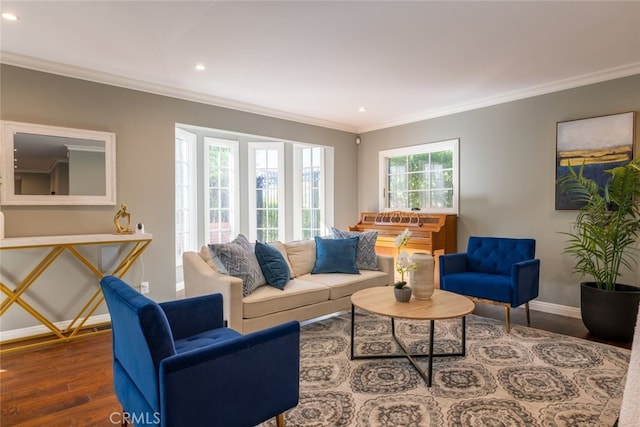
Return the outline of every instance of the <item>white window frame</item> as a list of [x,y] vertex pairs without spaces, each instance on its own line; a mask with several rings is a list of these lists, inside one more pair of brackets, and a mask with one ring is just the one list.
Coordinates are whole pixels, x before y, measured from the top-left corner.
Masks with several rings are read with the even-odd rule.
[[303,239],[302,221],[303,199],[302,173],[303,165],[302,154],[304,149],[320,148],[320,167],[319,200],[320,217],[319,236],[328,235],[330,227],[328,219],[330,210],[328,207],[327,198],[328,189],[329,185],[328,180],[328,164],[330,163],[327,159],[329,152],[326,147],[317,145],[295,144],[293,147],[293,210],[293,236],[295,240],[299,240]]
[[[428,213],[438,213],[459,214],[459,138],[449,140],[399,148],[379,151],[379,211],[389,211],[386,198],[387,190],[388,159],[403,156],[453,150],[453,156],[453,206],[450,208],[431,208],[423,209],[419,212]],[[410,208],[405,209],[409,212]]]
[[256,168],[255,166],[256,158],[255,154],[257,149],[278,150],[278,191],[277,195],[278,205],[278,235],[277,240],[286,241],[285,233],[286,227],[285,217],[286,211],[286,203],[285,156],[284,143],[280,142],[248,142],[248,186],[249,228],[249,237],[252,241],[257,239],[257,220],[256,215],[257,211],[256,200]]
[[203,171],[203,189],[202,189],[204,201],[203,206],[204,213],[203,218],[205,243],[208,243],[211,234],[209,217],[210,195],[208,190],[209,186],[209,148],[213,146],[229,148],[231,153],[231,178],[229,197],[231,228],[230,232],[231,240],[239,233],[240,216],[239,183],[239,142],[235,140],[230,140],[206,136],[205,135],[203,147],[203,160],[204,164]]
[[[190,173],[188,179],[189,194],[187,198],[187,208],[191,213],[189,221],[190,225],[189,229],[186,233],[188,237],[184,251],[197,250],[198,223],[197,212],[197,193],[198,189],[197,184],[196,164],[197,160],[196,149],[197,151],[197,137],[195,134],[176,127],[175,130],[175,139],[179,138],[188,142],[188,158],[187,163],[191,166],[189,167]],[[177,241],[177,230],[174,230],[176,241],[175,254],[176,252],[176,267],[182,266],[182,256],[178,254]],[[176,202],[178,200],[174,200],[174,210],[178,209]],[[177,181],[175,191],[177,192]]]

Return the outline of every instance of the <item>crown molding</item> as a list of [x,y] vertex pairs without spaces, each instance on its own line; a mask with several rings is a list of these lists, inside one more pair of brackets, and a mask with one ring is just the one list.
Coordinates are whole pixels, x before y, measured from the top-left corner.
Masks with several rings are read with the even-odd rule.
[[170,97],[274,118],[358,134],[412,123],[523,99],[633,75],[640,74],[640,62],[638,62],[552,82],[515,91],[508,92],[465,103],[446,106],[408,116],[395,120],[384,121],[372,126],[361,127],[267,108],[252,104],[151,83],[116,75],[12,53],[0,50],[0,63],[6,64],[59,75]]
[[355,126],[282,111],[224,98],[142,81],[126,77],[75,66],[40,59],[4,51],[0,51],[0,63],[68,77],[140,91],[148,93],[180,99],[264,116],[316,126],[354,133],[358,130]]
[[382,122],[377,126],[358,129],[358,134],[408,124],[467,111],[496,105],[560,91],[620,78],[640,74],[640,61],[625,65],[552,82],[515,91],[508,92],[470,102],[447,106],[402,118],[397,120]]

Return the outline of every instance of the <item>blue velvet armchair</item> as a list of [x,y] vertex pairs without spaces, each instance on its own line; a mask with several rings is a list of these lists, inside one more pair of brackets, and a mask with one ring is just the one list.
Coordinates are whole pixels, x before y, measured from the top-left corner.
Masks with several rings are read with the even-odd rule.
[[124,411],[123,418],[136,425],[185,426],[253,426],[276,416],[277,426],[284,425],[284,412],[297,405],[299,396],[299,343],[300,327],[298,322],[290,322],[250,334],[243,335],[223,325],[222,295],[215,294],[157,304],[116,277],[106,276],[100,281],[112,321],[114,389]]
[[477,302],[489,303],[504,306],[507,333],[510,333],[510,308],[525,305],[527,324],[530,325],[529,301],[537,297],[539,292],[539,279],[540,261],[535,258],[535,240],[497,237],[482,237],[470,236],[468,243],[467,252],[441,255],[439,259],[440,289],[464,295]]

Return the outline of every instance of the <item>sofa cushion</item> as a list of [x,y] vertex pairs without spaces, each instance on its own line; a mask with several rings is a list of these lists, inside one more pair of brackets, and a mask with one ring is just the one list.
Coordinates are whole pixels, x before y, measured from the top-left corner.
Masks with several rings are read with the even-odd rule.
[[344,231],[333,228],[332,229],[335,239],[342,239],[356,237],[359,239],[358,241],[356,257],[356,264],[359,269],[376,270],[378,269],[377,264],[377,256],[375,250],[375,246],[378,234],[378,231],[367,231],[363,232],[351,231]]
[[266,281],[263,275],[251,244],[244,235],[240,234],[232,242],[220,244],[209,244],[213,258],[217,256],[227,272],[219,271],[219,272],[228,274],[243,280],[243,296],[249,295],[257,288],[266,284]]
[[291,275],[286,261],[278,249],[268,244],[256,241],[254,251],[262,272],[266,280],[267,284],[276,288],[282,290],[290,278]]
[[302,275],[309,274],[312,270],[315,264],[316,253],[315,242],[314,240],[303,240],[301,241],[296,241],[285,243],[288,258],[290,263],[293,268],[293,277],[297,277]]
[[329,300],[330,288],[323,284],[297,279],[290,279],[282,291],[269,286],[264,286],[258,289],[247,297],[243,298],[243,318],[254,318],[322,302]]
[[319,237],[315,237],[316,249],[316,259],[314,267],[310,274],[333,273],[359,274],[359,270],[356,265],[356,258],[358,239],[357,237],[342,239],[324,239]]
[[310,274],[302,276],[297,279],[307,282],[312,282],[325,285],[330,289],[329,299],[336,300],[351,295],[359,290],[376,286],[386,286],[389,282],[389,274],[382,271],[361,270],[359,275],[337,273],[323,274]]

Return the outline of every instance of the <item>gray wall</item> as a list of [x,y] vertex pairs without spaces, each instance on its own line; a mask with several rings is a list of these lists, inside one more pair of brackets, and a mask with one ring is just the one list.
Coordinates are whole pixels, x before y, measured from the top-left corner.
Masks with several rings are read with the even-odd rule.
[[[537,254],[541,261],[541,289],[539,301],[573,307],[579,307],[579,277],[571,273],[573,260],[562,253],[565,238],[557,232],[569,231],[571,222],[575,217],[575,211],[555,211],[554,204],[556,122],[631,111],[640,111],[640,75],[629,77],[480,109],[372,132],[361,135],[362,142],[358,149],[358,198],[360,211],[374,211],[378,209],[378,150],[414,145],[460,137],[460,217],[458,223],[458,250],[464,251],[469,235],[532,237],[537,240]],[[637,270],[626,275],[625,282],[638,284],[640,275]],[[640,118],[636,118],[636,136],[640,134]]]
[[[145,280],[150,281],[152,298],[159,300],[175,299],[174,222],[174,125],[181,123],[335,147],[335,203],[339,208],[334,217],[336,226],[345,227],[358,219],[357,193],[357,151],[354,134],[167,97],[10,66],[2,65],[0,69],[0,118],[7,120],[112,132],[116,133],[117,175],[117,206],[51,207],[3,206],[6,237],[66,234],[109,233],[114,231],[113,218],[121,203],[126,203],[132,215],[132,223],[144,222],[146,231],[153,234],[153,242],[143,256]],[[10,329],[13,308],[2,319],[2,330]],[[131,273],[132,281],[139,281],[142,274],[140,265]],[[65,301],[69,296],[60,292],[52,297]],[[8,255],[3,254],[2,269],[6,271]]]

